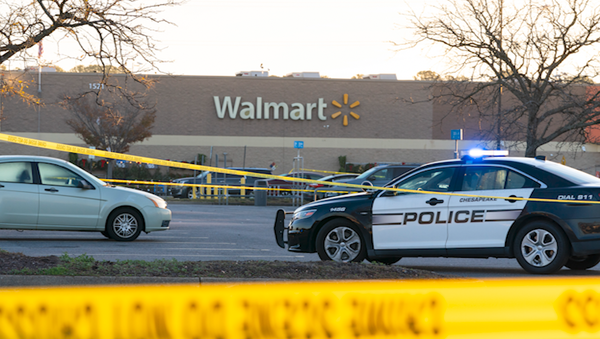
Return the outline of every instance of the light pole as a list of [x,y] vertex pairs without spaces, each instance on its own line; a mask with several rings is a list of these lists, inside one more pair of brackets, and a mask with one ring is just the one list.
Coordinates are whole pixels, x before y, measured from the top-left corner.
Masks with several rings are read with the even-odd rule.
[[[503,77],[502,70],[502,60],[499,56],[498,65],[499,71],[499,75],[498,79],[499,81],[498,94],[498,98],[497,137],[497,143],[496,147],[499,151],[501,148],[502,141],[501,134],[501,130],[502,112],[501,114],[502,106],[501,102],[502,94],[502,81]],[[498,48],[501,55],[502,52],[502,47],[503,15],[502,10],[503,12],[503,0],[499,0],[499,25],[500,29],[499,36],[499,44]]]

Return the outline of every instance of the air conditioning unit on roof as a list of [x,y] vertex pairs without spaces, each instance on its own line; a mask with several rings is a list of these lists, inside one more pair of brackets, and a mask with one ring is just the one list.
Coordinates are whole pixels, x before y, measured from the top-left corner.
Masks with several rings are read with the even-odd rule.
[[363,76],[363,79],[382,80],[397,80],[396,74],[371,74]]
[[320,78],[320,73],[318,72],[292,72],[294,73],[289,73],[284,77],[303,78]]
[[236,73],[236,76],[251,77],[268,77],[268,71],[242,71]]

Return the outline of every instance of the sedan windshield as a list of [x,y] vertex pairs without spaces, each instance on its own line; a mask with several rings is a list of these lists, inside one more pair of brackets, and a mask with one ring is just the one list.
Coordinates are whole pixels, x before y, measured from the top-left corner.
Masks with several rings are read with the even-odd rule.
[[359,175],[356,179],[365,179],[370,177],[371,175],[381,169],[377,167],[374,167],[366,171]]

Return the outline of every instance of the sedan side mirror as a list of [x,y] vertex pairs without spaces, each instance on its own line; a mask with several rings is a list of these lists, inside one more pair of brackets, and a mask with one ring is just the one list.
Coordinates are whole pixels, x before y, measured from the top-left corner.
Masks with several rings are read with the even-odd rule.
[[91,189],[95,188],[86,181],[82,179],[81,181],[80,179],[77,185],[77,188],[86,189]]

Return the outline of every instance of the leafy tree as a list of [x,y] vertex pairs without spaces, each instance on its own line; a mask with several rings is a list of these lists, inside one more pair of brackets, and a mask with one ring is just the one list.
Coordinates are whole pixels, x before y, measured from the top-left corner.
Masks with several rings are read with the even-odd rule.
[[[467,74],[474,82],[444,82],[434,84],[433,99],[449,105],[451,113],[476,112],[488,127],[481,130],[481,137],[491,140],[512,140],[525,145],[525,156],[535,156],[539,147],[552,141],[571,141],[586,142],[588,127],[600,124],[600,92],[586,90],[585,85],[599,73],[600,55],[597,51],[600,44],[600,4],[593,0],[567,0],[553,1],[529,0],[505,6],[503,0],[446,0],[426,16],[410,15],[416,38],[404,44],[397,44],[406,47],[429,43],[444,48],[443,54],[450,64],[452,75]],[[568,70],[572,75],[564,77],[563,70]]]
[[351,79],[362,79],[364,75],[365,74],[359,74],[361,73],[357,74],[356,75],[351,77]]
[[97,149],[108,150],[119,153],[127,153],[131,144],[145,140],[152,135],[151,131],[156,117],[156,110],[151,107],[134,107],[123,101],[111,100],[96,100],[89,95],[71,98],[67,97],[63,102],[64,106],[73,113],[73,118],[67,120],[66,122],[73,130],[87,145],[96,147]]
[[[157,70],[159,61],[155,56],[156,46],[149,24],[162,24],[170,22],[158,17],[161,9],[179,4],[179,0],[160,0],[156,1],[126,0],[36,0],[30,1],[0,0],[0,65],[13,58],[28,59],[27,51],[48,36],[60,36],[76,42],[79,50],[69,50],[67,57],[78,58],[82,55],[96,60],[103,76],[101,82],[106,90],[118,91],[132,103],[135,99],[119,86],[110,84],[107,77],[116,69],[122,71],[135,81],[149,87],[153,83],[145,76],[133,74],[127,65],[133,60],[141,61]],[[35,99],[28,95],[20,87],[10,83],[5,80],[2,86],[2,94],[12,93],[30,101]],[[101,90],[95,90],[96,95]]]
[[415,77],[414,75],[414,80],[421,81],[436,81],[441,80],[441,79],[440,75],[433,71],[429,70],[424,70],[426,71],[419,71]]

